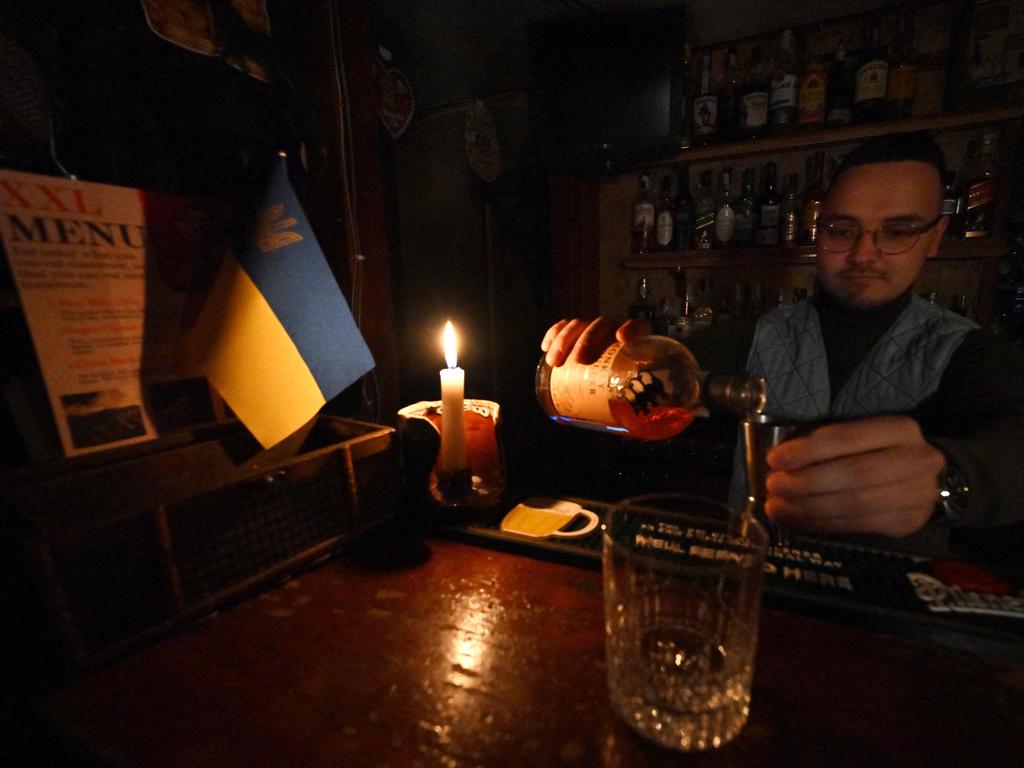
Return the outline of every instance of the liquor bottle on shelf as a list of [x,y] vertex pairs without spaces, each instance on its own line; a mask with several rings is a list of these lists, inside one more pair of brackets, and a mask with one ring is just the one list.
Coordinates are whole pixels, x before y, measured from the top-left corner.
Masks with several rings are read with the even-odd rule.
[[800,229],[800,243],[804,245],[815,245],[817,238],[818,222],[825,196],[824,177],[824,151],[818,151],[808,158],[807,167],[807,185],[804,193]]
[[779,58],[771,80],[769,100],[769,120],[772,132],[783,133],[791,131],[796,126],[798,77],[795,57],[795,42],[793,30],[785,29],[781,35]]
[[711,276],[704,276],[698,280],[694,293],[691,317],[691,327],[695,330],[707,329],[714,323],[715,315],[713,307],[715,290],[714,281]]
[[956,208],[958,215],[956,219],[957,227],[955,236],[962,239],[965,235],[966,223],[966,212],[968,200],[969,183],[977,174],[979,141],[975,138],[967,139],[965,152],[957,174],[959,182]]
[[1004,336],[1024,350],[1024,236],[1012,239],[1008,252],[1001,257],[997,270],[997,288],[994,312],[993,330],[1000,335]]
[[977,151],[977,159],[965,181],[966,201],[963,214],[963,238],[991,237],[993,220],[999,189],[999,182],[996,161],[996,134],[994,130],[988,129],[983,135]]
[[848,125],[852,118],[852,84],[846,60],[846,52],[842,40],[836,52],[828,82],[826,123],[830,126]]
[[630,305],[628,312],[629,317],[635,319],[644,319],[653,325],[655,317],[655,309],[651,302],[649,284],[646,276],[641,276],[638,282],[637,289],[637,297],[633,304]]
[[758,202],[758,220],[755,238],[756,246],[775,246],[779,245],[780,198],[776,190],[776,165],[774,161],[769,161],[765,169],[765,191]]
[[655,238],[658,251],[667,251],[672,249],[674,240],[674,214],[675,202],[672,195],[672,178],[667,174],[662,176],[660,184],[661,188],[659,196],[655,204]]
[[961,212],[961,199],[956,182],[956,172],[947,170],[944,180],[944,191],[942,207],[942,214],[949,219],[943,237],[947,239],[955,239],[959,237]]
[[693,248],[697,250],[704,250],[712,248],[714,237],[715,211],[715,199],[712,184],[712,170],[704,170],[700,176],[700,184],[694,204],[695,212],[694,239]]
[[757,202],[755,190],[755,169],[749,168],[743,171],[742,180],[742,190],[735,204],[735,224],[734,247],[739,248],[748,248],[753,246],[755,242],[755,230],[757,218]]
[[746,283],[742,281],[738,281],[734,284],[733,297],[733,309],[734,315],[738,318],[745,318],[749,317],[748,287]]
[[689,168],[685,165],[681,165],[677,173],[677,193],[673,215],[673,238],[672,249],[678,251],[685,251],[690,249],[692,244],[694,227],[694,203],[689,188]]
[[740,126],[740,105],[742,82],[737,60],[736,49],[730,46],[727,56],[727,66],[724,78],[719,92],[717,136],[719,140],[730,140],[737,136]]
[[780,239],[782,246],[797,246],[800,226],[800,202],[797,190],[798,190],[799,178],[798,174],[790,174],[787,178],[781,203],[779,216]]
[[680,138],[680,149],[688,149],[692,143],[692,133],[693,123],[690,109],[690,105],[694,96],[693,90],[692,56],[692,48],[688,39],[683,46],[683,92],[681,102],[681,122],[682,130]]
[[693,146],[706,146],[716,141],[718,114],[718,96],[712,91],[711,76],[711,60],[710,53],[705,52],[702,57],[700,89],[700,93],[694,101],[693,114]]
[[686,270],[678,265],[673,271],[672,275],[674,279],[676,287],[676,294],[680,300],[680,319],[689,317],[691,313],[690,294],[690,287],[687,279]]
[[870,44],[860,57],[860,63],[856,72],[854,91],[854,122],[868,122],[883,119],[886,115],[886,99],[889,71],[889,64],[886,47],[881,44],[881,33],[877,17],[872,23]]
[[687,428],[696,416],[705,416],[712,412],[732,413],[742,418],[762,412],[766,399],[764,379],[760,376],[726,376],[703,372],[690,350],[674,339],[653,335],[636,339],[626,344],[614,343],[591,366],[568,362],[554,369],[541,358],[535,377],[535,391],[539,405],[547,416],[557,423],[602,431],[643,440],[661,440],[671,438]]
[[646,254],[651,250],[653,243],[653,233],[655,221],[654,204],[650,191],[650,178],[648,174],[642,173],[639,178],[639,190],[633,206],[632,217],[632,252],[639,254]]
[[764,312],[764,290],[762,282],[756,282],[751,286],[749,308],[750,317],[758,317]]
[[732,247],[735,234],[735,215],[734,202],[731,195],[731,170],[727,168],[720,171],[719,188],[715,203],[714,247],[718,249],[726,249]]
[[762,59],[762,53],[760,48],[753,48],[751,55],[751,61],[746,83],[740,99],[740,134],[746,138],[756,138],[764,136],[767,132],[768,124],[769,89]]
[[797,124],[801,128],[817,128],[825,125],[828,88],[828,73],[819,59],[809,60],[800,79],[799,87]]
[[971,317],[972,315],[969,306],[969,300],[966,293],[959,293],[950,308],[951,310],[964,317]]
[[914,37],[915,34],[913,8],[908,6],[902,8],[900,12],[897,33],[893,48],[893,54],[890,62],[887,87],[886,108],[889,116],[895,118],[911,116],[915,95],[917,71],[917,61]]
[[663,296],[659,310],[652,325],[653,332],[658,335],[669,335],[670,328],[675,327],[677,318],[673,316],[669,299]]

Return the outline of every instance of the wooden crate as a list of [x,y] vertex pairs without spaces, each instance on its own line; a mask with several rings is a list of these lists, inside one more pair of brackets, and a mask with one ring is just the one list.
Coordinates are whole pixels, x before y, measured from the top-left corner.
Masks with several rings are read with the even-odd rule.
[[113,658],[136,645],[210,613],[219,606],[312,561],[393,516],[398,498],[398,454],[392,428],[323,415],[303,431],[269,450],[262,450],[241,427],[223,428],[170,447],[148,446],[144,455],[124,456],[115,461],[69,461],[0,478],[5,528],[15,539],[24,571],[16,598],[23,606],[34,604],[43,626],[34,628],[53,639],[67,671],[74,672]]

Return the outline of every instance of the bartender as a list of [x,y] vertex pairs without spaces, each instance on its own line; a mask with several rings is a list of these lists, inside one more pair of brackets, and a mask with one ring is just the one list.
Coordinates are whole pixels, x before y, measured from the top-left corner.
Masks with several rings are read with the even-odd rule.
[[[994,527],[1024,521],[1024,354],[1006,340],[989,333],[970,320],[926,302],[912,290],[928,259],[936,255],[949,220],[941,214],[945,168],[943,154],[928,134],[914,133],[870,139],[848,155],[831,180],[818,225],[815,298],[776,308],[745,328],[720,326],[687,342],[705,370],[744,371],[767,378],[767,415],[819,425],[769,451],[765,514],[779,524],[818,534],[856,538],[863,542],[933,556],[945,554],[951,527]],[[624,342],[651,331],[644,321],[564,320],[550,327],[541,344],[548,363],[593,362],[614,338]],[[742,478],[734,477],[733,487],[742,493]]]

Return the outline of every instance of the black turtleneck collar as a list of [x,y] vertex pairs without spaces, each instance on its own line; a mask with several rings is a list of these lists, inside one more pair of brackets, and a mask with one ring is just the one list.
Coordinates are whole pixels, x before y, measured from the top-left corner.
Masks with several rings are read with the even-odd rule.
[[849,306],[827,292],[819,285],[813,301],[821,316],[826,314],[836,321],[858,323],[884,322],[891,323],[910,304],[913,294],[912,289],[908,288],[905,292],[885,305],[863,308]]
[[830,396],[833,401],[853,371],[890,326],[910,304],[913,294],[911,288],[889,303],[877,307],[861,308],[848,307],[819,287],[813,302],[818,313],[828,362],[830,389]]

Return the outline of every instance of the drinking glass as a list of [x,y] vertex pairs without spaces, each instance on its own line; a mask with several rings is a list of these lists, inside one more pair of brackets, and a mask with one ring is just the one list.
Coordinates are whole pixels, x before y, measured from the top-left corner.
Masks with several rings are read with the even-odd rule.
[[608,688],[613,709],[638,733],[666,747],[687,751],[714,749],[733,739],[747,721],[768,535],[754,518],[717,501],[693,495],[674,493],[639,496],[625,500],[612,507],[603,525],[603,570]]

